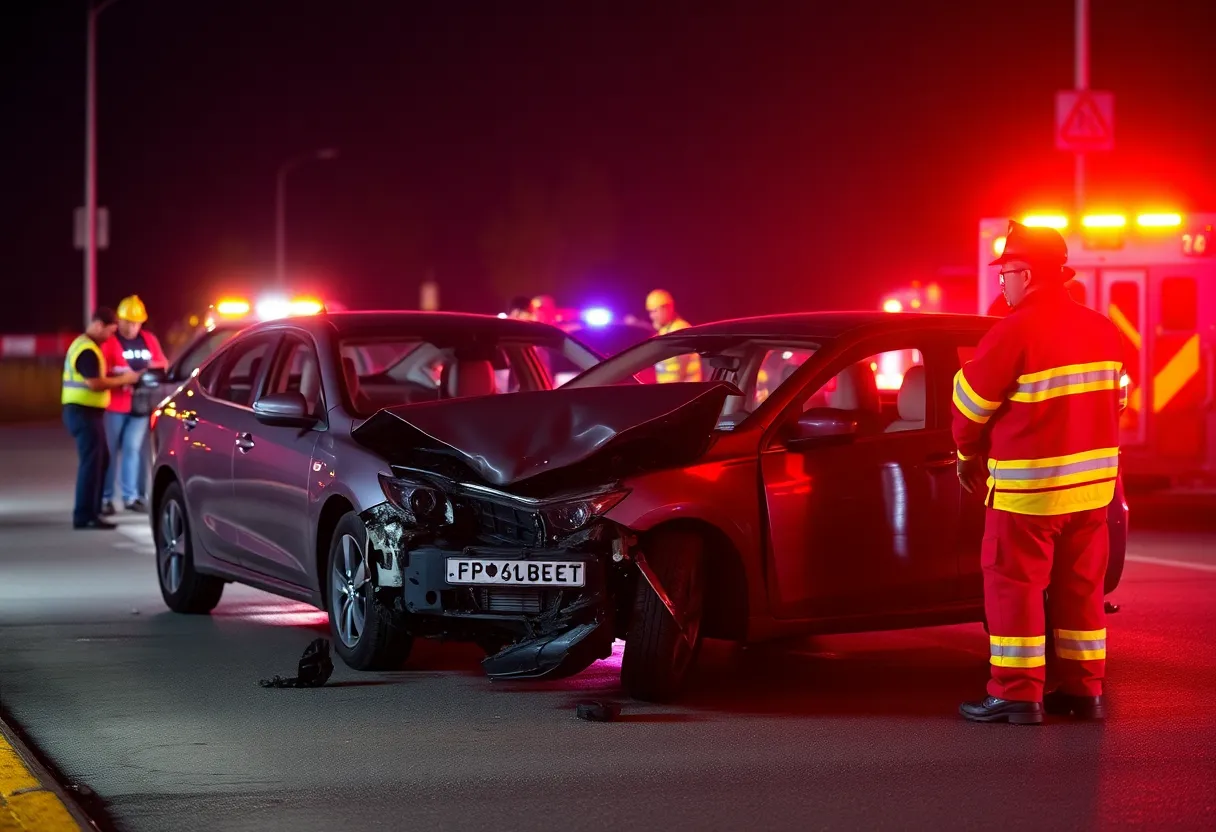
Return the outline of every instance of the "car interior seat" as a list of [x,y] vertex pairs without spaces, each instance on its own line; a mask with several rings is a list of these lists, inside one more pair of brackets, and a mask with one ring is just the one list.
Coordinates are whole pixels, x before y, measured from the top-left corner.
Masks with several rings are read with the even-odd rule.
[[441,389],[443,398],[460,398],[481,396],[494,394],[497,390],[495,372],[491,361],[482,359],[457,359],[444,364],[441,376]]
[[908,369],[901,384],[897,400],[899,417],[886,428],[887,433],[925,429],[926,422],[926,379],[924,366],[917,365]]
[[343,374],[350,398],[357,412],[364,413],[371,409],[369,398],[360,390],[360,380],[356,365],[353,359],[345,355],[342,359]]
[[829,395],[829,408],[852,412],[857,418],[859,431],[863,433],[874,432],[886,424],[882,412],[881,401],[875,377],[868,361],[862,361],[849,366],[836,376],[836,389]]

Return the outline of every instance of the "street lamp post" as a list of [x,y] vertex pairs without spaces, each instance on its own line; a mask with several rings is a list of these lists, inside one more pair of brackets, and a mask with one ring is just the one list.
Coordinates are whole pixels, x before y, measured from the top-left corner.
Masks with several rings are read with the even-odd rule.
[[90,3],[87,20],[86,76],[85,178],[84,281],[84,324],[87,329],[96,305],[97,267],[97,204],[96,181],[96,57],[97,19],[99,14],[118,0],[103,0],[97,4]]
[[283,162],[278,169],[276,184],[276,282],[281,289],[285,284],[286,258],[286,224],[285,209],[287,176],[292,170],[310,160],[331,160],[337,157],[338,151],[332,148],[324,148],[290,158]]

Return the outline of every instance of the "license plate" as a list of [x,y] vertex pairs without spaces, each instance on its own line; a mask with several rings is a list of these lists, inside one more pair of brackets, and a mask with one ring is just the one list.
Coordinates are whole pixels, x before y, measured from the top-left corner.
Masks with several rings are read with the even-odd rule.
[[529,586],[583,587],[585,582],[586,563],[580,562],[529,561],[450,558],[446,560],[447,568],[447,579],[450,584],[488,584]]

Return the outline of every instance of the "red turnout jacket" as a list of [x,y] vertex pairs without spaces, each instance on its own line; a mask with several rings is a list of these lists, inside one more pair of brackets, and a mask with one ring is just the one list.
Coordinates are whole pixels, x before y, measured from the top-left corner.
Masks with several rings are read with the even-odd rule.
[[987,333],[978,346],[974,357],[955,376],[953,434],[961,460],[986,455],[989,474],[986,504],[995,509],[1026,515],[1057,515],[1105,507],[1112,501],[1118,470],[1119,413],[1126,402],[1126,387],[1122,384],[1124,348],[1118,330],[1108,318],[1072,300],[1065,290],[1043,290],[1033,293]]

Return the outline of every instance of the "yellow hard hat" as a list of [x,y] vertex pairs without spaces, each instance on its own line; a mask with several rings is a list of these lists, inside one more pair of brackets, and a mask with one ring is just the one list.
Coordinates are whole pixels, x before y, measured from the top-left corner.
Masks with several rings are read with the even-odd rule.
[[147,321],[148,317],[145,305],[137,295],[132,295],[122,299],[117,308],[117,315],[118,319],[138,323],[143,323]]
[[646,299],[646,308],[648,312],[654,311],[664,306],[674,306],[674,298],[668,291],[661,289],[657,289],[650,292]]

